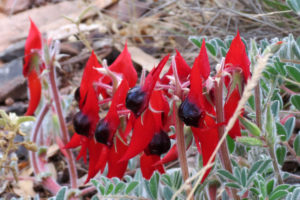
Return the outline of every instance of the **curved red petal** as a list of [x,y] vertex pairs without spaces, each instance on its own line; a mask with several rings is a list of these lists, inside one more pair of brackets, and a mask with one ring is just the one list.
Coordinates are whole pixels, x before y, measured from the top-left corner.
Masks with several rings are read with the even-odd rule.
[[194,65],[191,71],[190,80],[190,91],[188,95],[189,100],[193,103],[197,105],[198,107],[206,110],[204,106],[204,100],[202,87],[202,83],[203,79],[201,76],[201,72],[199,66],[200,65]]
[[239,32],[237,32],[237,34],[235,38],[233,39],[228,52],[225,58],[225,68],[232,66],[238,67],[242,69],[243,71],[245,81],[247,82],[247,81],[250,76],[250,62],[247,55],[245,46],[240,37]]
[[29,104],[26,112],[25,115],[33,115],[35,111],[39,104],[41,97],[42,86],[41,85],[40,80],[36,72],[34,70],[30,72],[28,76],[28,84],[30,96],[29,99]]
[[152,109],[155,109],[153,110],[161,112],[163,113],[167,115],[168,115],[170,109],[169,106],[168,102],[164,95],[162,90],[154,90],[151,95],[149,103],[150,103]]
[[109,68],[112,71],[123,75],[123,76],[127,81],[129,85],[130,88],[135,86],[135,85],[137,81],[137,73],[133,65],[130,54],[127,47],[127,42],[122,52],[113,63]]
[[[228,122],[233,115],[237,107],[238,103],[240,99],[240,95],[238,89],[236,89],[238,88],[234,89],[224,106],[224,110],[225,122],[228,123]],[[230,137],[234,139],[237,137],[241,136],[241,132],[240,129],[239,120],[237,120],[234,125],[232,129],[228,133]]]
[[80,134],[74,133],[72,137],[68,143],[63,147],[67,149],[74,148],[75,148],[81,145],[81,137],[83,136],[78,135]]
[[[201,129],[192,127],[192,130],[195,135],[197,135],[201,145],[202,156],[203,160],[203,166],[205,166],[208,162],[217,145],[219,140],[218,137],[218,132],[217,128],[207,131],[201,131]],[[206,178],[210,172],[211,168],[205,172],[205,173],[201,182],[203,183]],[[214,161],[215,157],[213,160]]]
[[153,165],[158,162],[159,162],[160,158],[160,156],[156,155],[147,155],[144,153],[143,153],[140,158],[140,165],[142,174],[145,179],[149,180],[156,169],[157,170],[161,173],[161,174],[166,172],[165,171],[163,165],[160,164],[156,166]]
[[89,165],[88,176],[85,182],[85,184],[98,173],[99,170],[103,170],[106,164],[108,155],[108,151],[109,151],[107,146],[100,143],[96,143],[93,139],[90,139],[89,142],[88,148],[90,157],[89,161]]
[[78,160],[82,157],[84,161],[84,163],[87,163],[87,151],[89,144],[89,139],[85,137],[81,137],[81,148],[79,153],[76,159],[77,160]]
[[[124,175],[126,171],[128,163],[128,160],[123,161],[119,162],[127,150],[128,148],[128,146],[127,146],[120,141],[120,139],[117,139],[116,144],[117,149],[113,146],[110,151],[109,157],[108,160],[108,172],[107,176],[108,178],[117,177],[121,179]],[[126,141],[125,137],[122,137],[124,141]]]
[[151,94],[152,90],[153,90],[161,72],[163,68],[167,62],[169,58],[169,55],[167,55],[161,60],[157,67],[153,68],[149,74],[147,76],[145,80],[145,82],[142,88],[144,91]]
[[30,23],[31,23],[29,32],[28,36],[26,40],[25,47],[24,65],[23,68],[23,74],[25,77],[29,74],[30,70],[30,61],[32,52],[31,51],[35,49],[36,49],[40,50],[42,47],[42,43],[41,34],[40,32],[32,20],[30,18]]
[[144,150],[150,142],[156,130],[153,122],[155,120],[153,114],[150,110],[147,109],[139,118],[135,120],[131,141],[127,151],[120,161],[123,161],[128,160],[135,156]]
[[170,150],[168,152],[162,159],[152,165],[155,167],[159,165],[162,165],[175,160],[178,158],[178,153],[177,146],[175,143]]
[[198,68],[201,76],[204,77],[205,80],[209,77],[210,73],[210,66],[208,57],[205,44],[205,41],[204,38],[202,44],[201,49],[198,56],[195,60],[193,66],[193,68],[196,67]]
[[91,122],[90,135],[92,135],[97,124],[99,120],[99,116],[98,114],[99,110],[98,99],[99,91],[96,91],[96,87],[95,84],[99,79],[102,75],[95,70],[94,68],[100,68],[102,67],[99,63],[95,54],[93,51],[85,67],[82,78],[80,88],[80,99],[79,106],[82,112],[88,116]]

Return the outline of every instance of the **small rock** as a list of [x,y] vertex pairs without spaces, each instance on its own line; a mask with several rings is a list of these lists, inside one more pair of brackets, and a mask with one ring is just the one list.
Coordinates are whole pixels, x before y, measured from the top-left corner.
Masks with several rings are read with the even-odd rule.
[[1,52],[0,53],[0,60],[4,62],[5,63],[9,62],[13,60],[22,58],[24,55],[25,40],[18,42],[9,46],[5,51]]
[[14,101],[11,97],[9,97],[5,99],[5,105],[9,106],[13,105]]

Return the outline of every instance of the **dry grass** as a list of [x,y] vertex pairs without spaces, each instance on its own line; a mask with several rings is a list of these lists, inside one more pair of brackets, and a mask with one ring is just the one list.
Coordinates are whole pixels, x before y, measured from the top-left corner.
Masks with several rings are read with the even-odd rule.
[[175,48],[179,50],[190,65],[198,53],[198,49],[191,44],[188,40],[189,36],[193,35],[202,36],[207,36],[208,38],[219,37],[223,39],[228,35],[235,35],[238,29],[242,36],[247,40],[251,38],[255,38],[260,39],[286,36],[289,32],[297,36],[300,33],[298,16],[290,10],[279,10],[269,6],[262,0],[234,0],[230,1],[220,0],[202,0],[198,1],[186,0],[164,0],[151,3],[142,3],[138,0],[130,1],[123,0],[118,9],[123,11],[116,17],[114,9],[104,9],[99,19],[109,27],[111,32],[110,36],[116,41],[123,41],[128,40],[131,45],[140,47],[145,51],[159,58],[168,53],[174,53]]

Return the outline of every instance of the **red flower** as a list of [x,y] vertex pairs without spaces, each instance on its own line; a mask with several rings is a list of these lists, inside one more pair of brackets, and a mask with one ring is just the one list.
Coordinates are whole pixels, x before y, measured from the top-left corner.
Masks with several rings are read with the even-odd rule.
[[158,66],[152,69],[150,73],[146,76],[145,83],[141,86],[137,86],[130,89],[127,95],[126,100],[126,107],[132,111],[136,116],[140,116],[142,113],[148,106],[149,99],[159,77],[159,75],[167,61],[168,61],[169,55],[164,57],[158,65]]
[[[178,50],[176,50],[176,54],[175,59],[177,72],[181,83],[187,82],[188,80],[188,76],[190,75],[191,69],[185,61]],[[160,81],[163,84],[169,84],[169,80],[168,76],[174,75],[173,74],[173,70],[172,63],[167,73],[165,74],[164,75]]]
[[[130,88],[134,87],[137,81],[137,73],[133,65],[130,54],[127,47],[127,42],[122,52],[113,63],[109,67],[110,70],[118,75],[122,76],[122,79],[128,80],[127,81]],[[102,82],[105,83],[110,83],[111,81],[106,75],[103,80]]]
[[[94,147],[90,142],[91,139],[94,134],[95,129],[97,124],[99,120],[99,116],[98,111],[99,113],[98,96],[99,92],[94,89],[96,89],[95,84],[99,79],[102,75],[95,71],[94,67],[99,68],[102,66],[98,62],[96,56],[93,51],[85,67],[80,86],[79,91],[79,106],[80,110],[75,116],[73,120],[74,127],[76,132],[71,139],[68,144],[66,144],[65,148],[73,148],[77,147],[81,145],[81,149],[78,155],[77,159],[83,158],[86,163],[87,149],[90,149]],[[94,151],[90,151],[90,153]]]
[[[246,53],[245,45],[242,41],[238,32],[236,36],[231,43],[230,48],[226,56],[225,61],[225,70],[231,74],[231,77],[234,77],[234,73],[242,73],[242,78],[243,76],[244,81],[236,84],[234,81],[230,84],[228,80],[229,79],[225,79],[225,83],[227,87],[228,91],[228,96],[224,106],[224,112],[226,124],[234,113],[240,99],[239,83],[242,89],[242,84],[247,83],[250,76],[250,62]],[[241,135],[239,121],[237,120],[234,125],[232,129],[228,133],[230,137],[235,138]]]
[[[201,48],[199,55],[195,60],[190,76],[190,90],[188,95],[182,103],[179,108],[178,114],[180,119],[187,125],[192,126],[192,130],[195,140],[197,146],[200,153],[202,153],[203,159],[203,165],[205,166],[217,145],[219,140],[217,126],[214,120],[210,115],[215,115],[215,112],[213,106],[207,102],[202,93],[203,81],[207,79],[210,73],[210,69],[209,62],[205,46],[205,41],[203,40]],[[202,181],[203,182],[211,170],[207,170]]]
[[163,95],[163,91],[153,91],[150,100],[148,109],[140,116],[136,119],[134,124],[132,136],[130,144],[125,154],[120,161],[126,161],[140,153],[144,151],[141,157],[141,169],[143,176],[147,179],[149,179],[155,170],[159,170],[162,174],[164,172],[162,164],[154,165],[156,163],[160,160],[160,155],[167,152],[170,147],[170,140],[166,132],[163,131],[163,124],[168,116],[169,109],[169,105]]
[[[86,182],[88,182],[90,178],[94,177],[98,171],[104,172],[103,171],[108,161],[109,167],[109,176],[123,176],[127,167],[128,161],[118,162],[124,154],[127,149],[127,146],[117,139],[116,146],[113,146],[113,139],[116,132],[120,124],[120,120],[117,111],[118,105],[123,104],[124,106],[127,92],[129,88],[126,80],[123,80],[113,97],[112,101],[111,106],[105,118],[100,120],[95,130],[94,137],[95,140],[91,139],[90,142],[91,148],[89,148],[90,154],[89,172]],[[122,136],[124,141],[126,141],[123,134]]]
[[26,40],[25,47],[25,52],[23,69],[23,73],[24,77],[27,77],[30,96],[29,105],[25,115],[33,115],[36,109],[39,104],[41,96],[41,91],[42,89],[39,76],[40,71],[39,68],[40,65],[39,60],[39,55],[37,51],[40,51],[42,47],[42,40],[41,35],[38,29],[32,20],[30,19],[31,24],[28,36]]
[[201,49],[198,57],[196,58],[190,74],[190,91],[188,95],[184,100],[180,106],[178,113],[179,117],[185,124],[190,126],[199,127],[199,123],[204,117],[206,112],[212,112],[212,107],[208,104],[203,96],[202,91],[203,83],[203,79],[208,77],[210,72],[210,68],[205,46],[205,41],[203,40]]

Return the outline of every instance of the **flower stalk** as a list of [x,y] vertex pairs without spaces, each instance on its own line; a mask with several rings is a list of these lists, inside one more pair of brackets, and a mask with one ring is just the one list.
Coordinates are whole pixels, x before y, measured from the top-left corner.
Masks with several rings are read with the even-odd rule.
[[[45,63],[47,68],[49,71],[49,76],[50,86],[55,107],[58,117],[61,131],[61,135],[63,143],[66,144],[69,140],[68,130],[66,125],[65,118],[64,118],[61,104],[61,100],[59,94],[58,88],[56,82],[56,78],[54,62],[55,58],[50,58],[52,59],[45,59]],[[66,149],[67,157],[68,168],[70,180],[71,188],[77,188],[77,174],[74,157],[72,153],[69,149]],[[45,47],[45,58],[49,58],[50,56],[49,51],[47,47]]]
[[[187,161],[186,151],[184,135],[184,125],[182,121],[179,118],[177,114],[178,112],[178,108],[176,104],[176,101],[174,101],[173,108],[173,112],[177,113],[176,114],[175,124],[176,140],[177,147],[179,160],[182,175],[184,182],[188,179],[189,175],[189,173]],[[189,195],[191,190],[192,189],[187,189],[187,195]]]
[[[223,101],[223,90],[224,80],[222,76],[220,76],[218,81],[215,82],[215,97],[216,109],[216,113],[217,123],[220,124],[224,123]],[[221,162],[224,168],[231,173],[233,172],[229,155],[229,153],[226,140],[224,140],[221,144],[219,151],[219,155],[221,160]],[[224,134],[224,125],[220,125],[218,128],[218,132],[219,138],[222,138]],[[232,189],[231,191],[234,199],[240,199],[238,195],[236,190]]]
[[[51,103],[46,103],[42,108],[38,116],[37,115],[37,120],[34,126],[31,134],[31,138],[30,138],[32,142],[36,143],[38,138],[38,133],[40,132],[40,128],[43,120],[46,114],[48,113],[50,106]],[[42,179],[42,185],[53,194],[55,194],[60,190],[61,186],[50,176],[43,178]],[[40,165],[41,164],[36,152],[30,151],[29,155],[30,157],[31,165],[33,168],[35,175],[41,174],[44,171]]]

